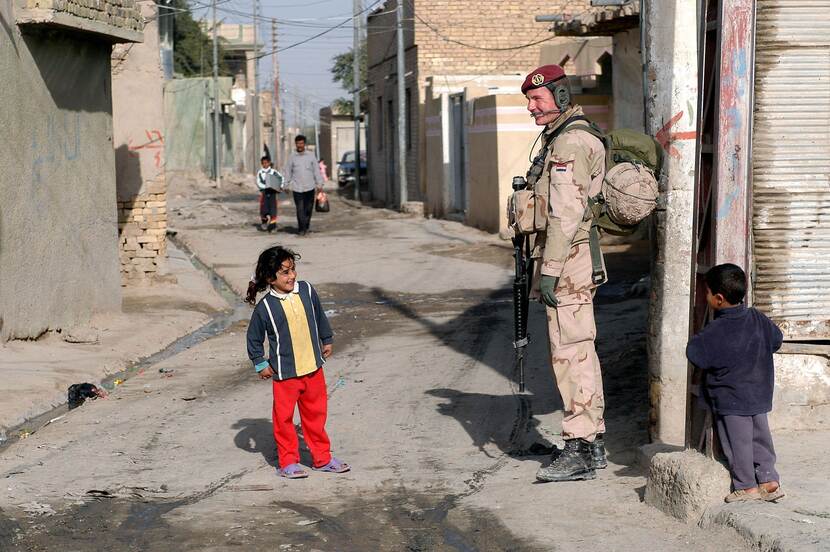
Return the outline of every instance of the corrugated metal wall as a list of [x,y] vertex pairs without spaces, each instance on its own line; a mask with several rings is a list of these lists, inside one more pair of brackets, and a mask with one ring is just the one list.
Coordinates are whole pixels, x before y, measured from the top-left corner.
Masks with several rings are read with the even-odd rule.
[[754,305],[779,323],[789,339],[830,339],[830,0],[758,0],[756,13],[755,96],[753,139],[753,213]]

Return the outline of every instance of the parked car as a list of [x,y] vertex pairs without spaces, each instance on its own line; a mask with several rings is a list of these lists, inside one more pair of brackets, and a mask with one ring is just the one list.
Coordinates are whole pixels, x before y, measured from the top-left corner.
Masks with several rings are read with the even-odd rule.
[[[337,173],[339,186],[343,187],[350,184],[354,184],[355,176],[355,155],[353,150],[344,153],[341,159],[338,163],[338,169]],[[366,152],[361,150],[360,160],[361,184],[367,183],[367,173]]]

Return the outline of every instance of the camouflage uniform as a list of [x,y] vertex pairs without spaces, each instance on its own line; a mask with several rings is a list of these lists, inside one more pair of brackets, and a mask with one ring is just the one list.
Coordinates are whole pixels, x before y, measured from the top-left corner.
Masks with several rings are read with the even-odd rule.
[[[596,286],[592,281],[592,266],[589,246],[590,216],[586,215],[587,198],[600,192],[605,169],[605,151],[602,142],[588,132],[571,130],[558,135],[549,148],[543,173],[536,184],[536,192],[549,197],[548,221],[547,230],[536,235],[533,256],[537,258],[533,289],[538,296],[540,275],[560,278],[555,293],[558,307],[546,307],[552,366],[564,406],[562,436],[566,439],[581,438],[592,442],[598,433],[604,433],[604,399],[600,364],[595,348],[596,330],[593,309],[593,298]],[[545,136],[559,128],[568,118],[583,114],[580,106],[572,106],[545,129]],[[587,123],[575,122],[570,125],[582,125]]]

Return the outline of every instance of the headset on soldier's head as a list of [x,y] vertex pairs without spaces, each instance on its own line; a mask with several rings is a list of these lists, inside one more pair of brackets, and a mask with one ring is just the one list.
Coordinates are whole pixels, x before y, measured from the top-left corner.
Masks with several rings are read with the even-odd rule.
[[568,82],[567,77],[563,77],[556,80],[545,84],[545,87],[549,89],[553,96],[555,104],[560,111],[571,105],[571,95]]

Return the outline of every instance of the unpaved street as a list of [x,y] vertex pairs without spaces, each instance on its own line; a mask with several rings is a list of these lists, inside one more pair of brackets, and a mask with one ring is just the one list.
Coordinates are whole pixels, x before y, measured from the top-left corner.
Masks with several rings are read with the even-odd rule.
[[200,550],[383,551],[482,550],[709,550],[744,549],[734,533],[683,525],[640,502],[646,479],[636,463],[636,448],[645,442],[648,404],[645,353],[645,297],[626,298],[627,287],[648,271],[646,250],[612,247],[607,257],[612,283],[603,287],[597,301],[599,348],[606,384],[609,467],[589,482],[536,484],[533,475],[545,456],[534,454],[558,440],[561,406],[547,365],[543,311],[537,306],[532,312],[527,395],[517,395],[513,380],[510,247],[492,236],[452,222],[422,219],[334,200],[331,213],[314,215],[310,237],[293,234],[293,211],[282,205],[280,231],[270,236],[256,230],[257,198],[252,186],[227,185],[220,191],[180,179],[170,187],[170,226],[178,232],[175,238],[241,297],[260,249],[279,242],[300,252],[299,277],[316,285],[335,331],[335,354],[325,369],[330,398],[328,427],[336,454],[354,467],[345,475],[314,473],[306,480],[290,481],[277,478],[270,419],[271,387],[256,378],[246,356],[244,336],[250,309],[236,301],[224,315],[224,330],[156,364],[146,364],[105,400],[93,401],[0,452],[0,550]]

